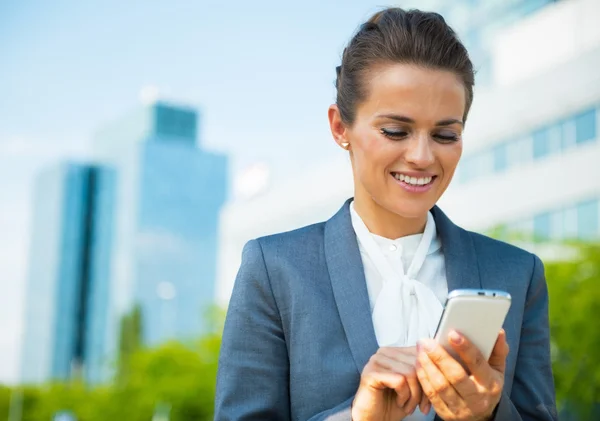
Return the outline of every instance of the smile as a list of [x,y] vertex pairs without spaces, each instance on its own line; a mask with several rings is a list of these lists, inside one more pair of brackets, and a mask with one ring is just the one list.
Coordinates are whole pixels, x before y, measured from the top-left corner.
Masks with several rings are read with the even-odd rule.
[[406,190],[415,193],[428,191],[434,183],[437,176],[433,176],[419,177],[410,176],[400,173],[392,172],[391,174],[398,184]]

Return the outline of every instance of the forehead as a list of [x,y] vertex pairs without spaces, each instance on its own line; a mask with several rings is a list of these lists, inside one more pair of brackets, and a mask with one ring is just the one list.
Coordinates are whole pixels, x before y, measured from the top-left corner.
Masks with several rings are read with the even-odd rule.
[[462,119],[466,102],[466,95],[464,85],[458,76],[452,72],[444,70],[432,69],[410,64],[387,64],[378,66],[370,71],[364,76],[367,89],[367,97],[357,109],[357,116],[369,117],[376,114],[391,113],[404,115],[419,121],[437,121],[448,118]]

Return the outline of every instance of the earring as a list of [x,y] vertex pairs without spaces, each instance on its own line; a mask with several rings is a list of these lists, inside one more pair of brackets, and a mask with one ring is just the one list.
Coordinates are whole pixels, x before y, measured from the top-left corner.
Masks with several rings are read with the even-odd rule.
[[349,143],[345,142],[343,143],[341,143],[342,148],[347,149],[348,149],[349,145]]

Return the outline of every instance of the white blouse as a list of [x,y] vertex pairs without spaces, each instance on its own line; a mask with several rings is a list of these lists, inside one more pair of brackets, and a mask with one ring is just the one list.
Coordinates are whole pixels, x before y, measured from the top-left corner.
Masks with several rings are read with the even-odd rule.
[[[435,333],[448,291],[445,269],[445,263],[433,216],[429,213],[424,233],[406,236],[393,240],[370,233],[356,210],[353,201],[350,206],[352,224],[357,237],[363,265],[376,336],[379,346],[394,346],[403,347],[414,346],[418,340],[426,337],[431,338]],[[414,414],[404,420],[419,420],[434,419],[433,410],[427,418],[417,410]]]

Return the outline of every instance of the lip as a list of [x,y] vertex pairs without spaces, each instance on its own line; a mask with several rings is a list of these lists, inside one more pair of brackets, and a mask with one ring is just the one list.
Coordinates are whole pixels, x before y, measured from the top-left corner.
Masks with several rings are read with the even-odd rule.
[[[399,180],[394,177],[393,173],[390,173],[390,175],[395,182],[406,191],[412,193],[424,193],[431,190],[437,179],[437,176],[433,175],[423,175],[424,173],[417,173],[420,174],[418,177],[428,177],[428,176],[432,177],[431,183],[424,185],[415,186]],[[416,174],[414,173],[402,172],[401,174],[414,176],[410,174]]]
[[430,177],[434,177],[437,175],[436,174],[428,172],[416,171],[391,171],[392,175],[394,173],[402,174],[410,177],[421,178]]

